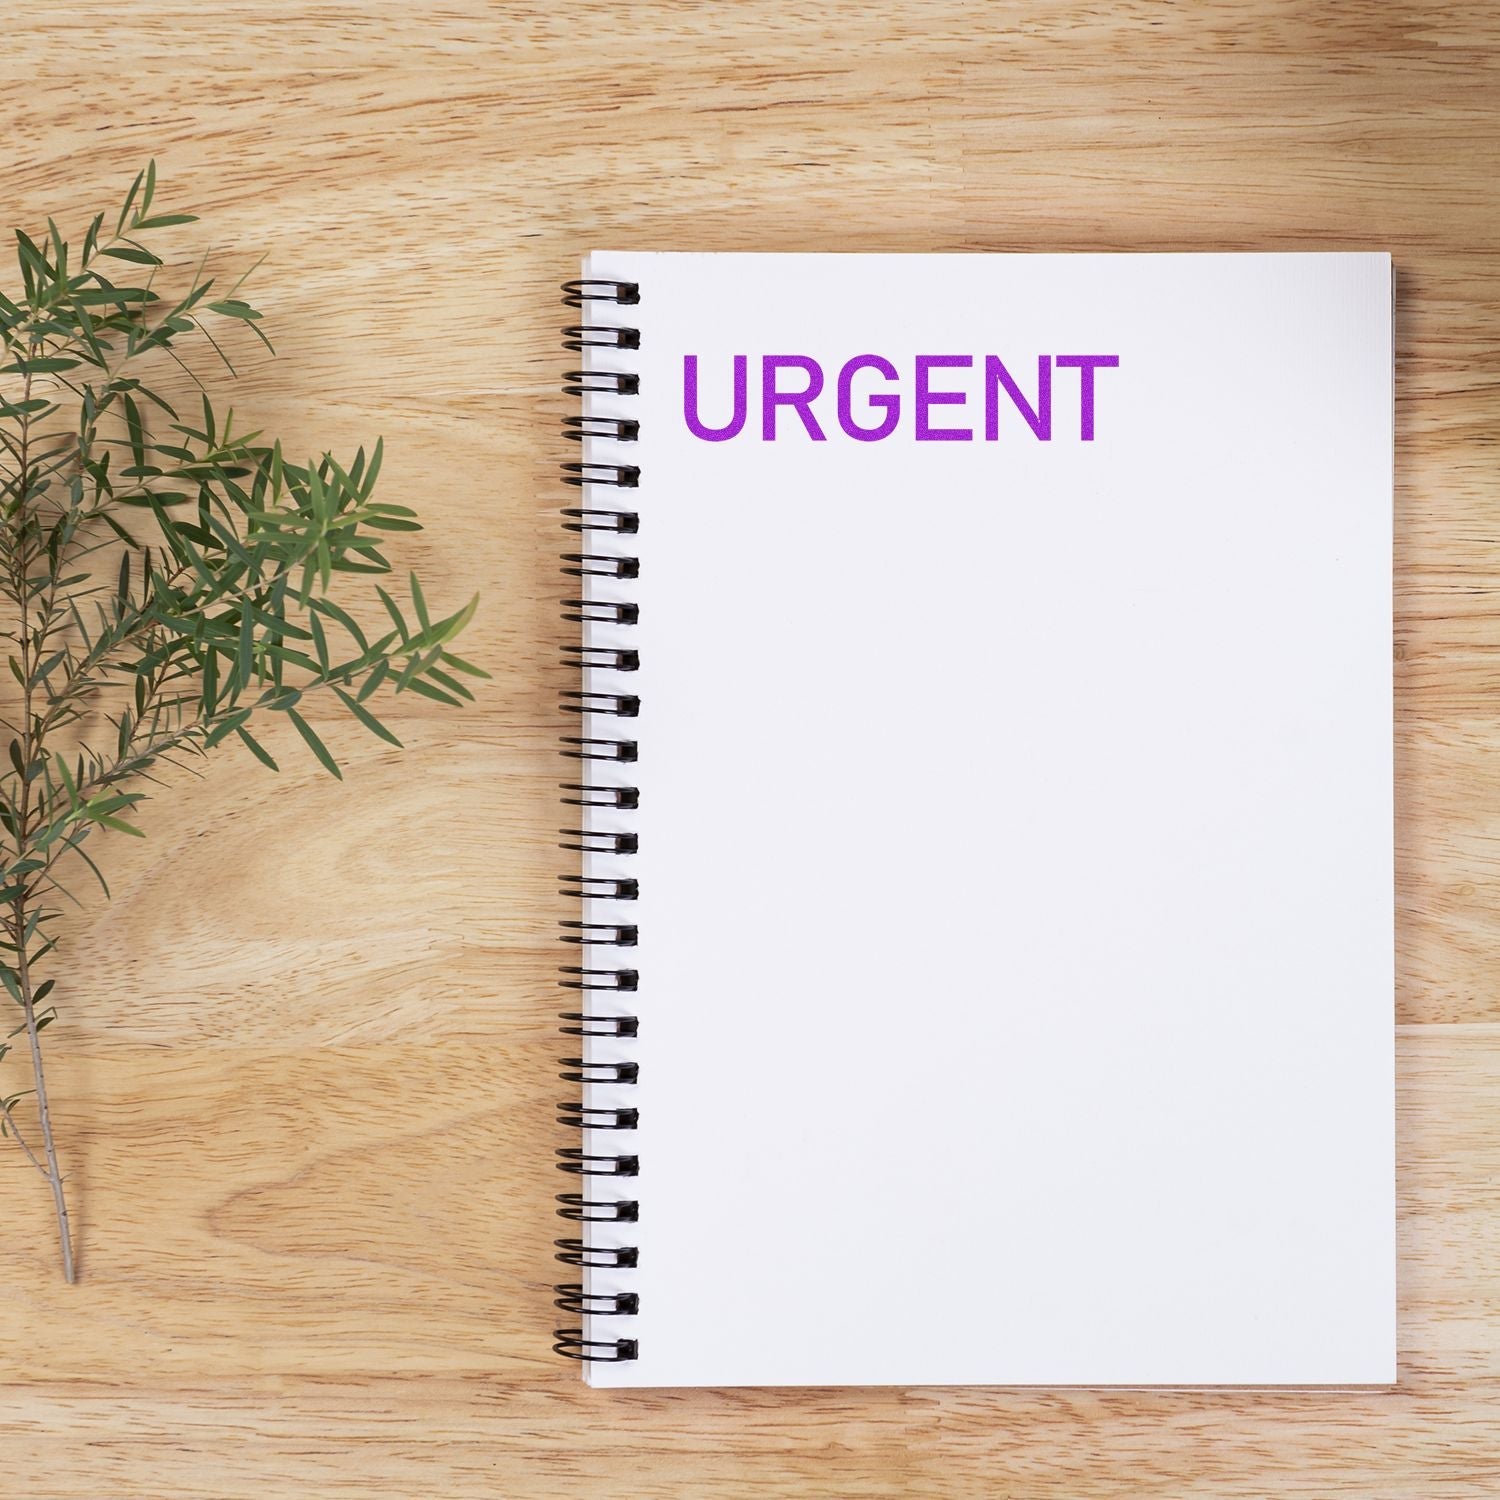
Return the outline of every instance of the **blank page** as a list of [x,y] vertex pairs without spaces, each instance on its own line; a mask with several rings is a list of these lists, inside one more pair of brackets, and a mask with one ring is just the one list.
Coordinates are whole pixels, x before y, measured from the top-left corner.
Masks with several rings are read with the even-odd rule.
[[[639,652],[637,672],[592,672],[591,689],[639,696],[635,763],[604,768],[639,790],[638,810],[590,809],[589,827],[637,834],[638,853],[588,856],[589,874],[638,881],[637,901],[591,900],[588,919],[637,925],[636,1039],[590,1042],[590,1057],[638,1062],[638,1082],[589,1088],[590,1103],[638,1110],[634,1132],[590,1132],[590,1148],[638,1155],[637,1222],[588,1226],[591,1245],[636,1247],[635,1266],[588,1272],[590,1291],[635,1293],[638,1312],[588,1320],[593,1337],[635,1339],[636,1359],[587,1367],[599,1385],[1380,1383],[1395,1379],[1391,664],[1392,278],[1387,255],[759,256],[592,254],[583,274],[639,284],[638,306],[593,305],[585,320],[639,329],[639,349],[591,350],[591,365],[637,374],[639,393],[589,396],[588,411],[640,424],[637,441],[590,440],[584,458],[639,468],[638,489],[587,488],[581,504],[637,513],[638,531],[591,544],[640,559],[637,580],[588,579],[592,599],[636,601],[639,623],[590,626],[590,641]],[[621,722],[597,715],[585,735],[619,734]]]

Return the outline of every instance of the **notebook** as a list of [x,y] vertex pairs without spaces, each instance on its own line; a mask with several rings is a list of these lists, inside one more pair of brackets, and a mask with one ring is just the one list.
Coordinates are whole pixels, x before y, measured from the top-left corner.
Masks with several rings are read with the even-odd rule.
[[563,1020],[559,1351],[596,1386],[1376,1384],[1395,1380],[1391,534],[1393,445],[1392,268],[1387,254],[773,255],[593,252],[569,286],[566,552]]

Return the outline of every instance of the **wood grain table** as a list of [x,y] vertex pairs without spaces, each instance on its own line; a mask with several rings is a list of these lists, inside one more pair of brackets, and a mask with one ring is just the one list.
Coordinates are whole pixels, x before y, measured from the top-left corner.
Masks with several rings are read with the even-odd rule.
[[[623,4],[391,0],[75,0],[9,8],[0,24],[0,218],[79,225],[157,155],[164,202],[205,216],[171,243],[239,267],[270,251],[255,283],[281,357],[246,360],[236,405],[301,453],[386,437],[385,495],[418,504],[430,528],[403,550],[443,605],[484,593],[469,651],[496,674],[472,712],[398,712],[404,756],[355,730],[331,729],[347,778],[333,783],[282,738],[280,779],[233,753],[147,810],[148,842],[110,849],[118,898],[75,912],[50,1055],[84,1279],[60,1283],[45,1193],[13,1153],[0,1152],[0,1485],[25,1497],[350,1497],[1036,1497],[1488,1497],[1500,1492],[1500,84],[1500,7],[1475,0],[1220,3]],[[557,713],[558,285],[587,247],[840,250],[1390,248],[1399,269],[1397,569],[1400,1385],[1384,1392],[1028,1392],[956,1389],[591,1393],[549,1353],[554,1123]]]

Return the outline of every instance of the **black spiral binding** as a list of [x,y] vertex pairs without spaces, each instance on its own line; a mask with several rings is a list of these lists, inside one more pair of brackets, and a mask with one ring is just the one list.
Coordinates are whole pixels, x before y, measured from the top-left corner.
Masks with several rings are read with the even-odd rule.
[[[580,995],[581,1010],[560,1013],[561,1033],[576,1042],[561,1060],[560,1079],[579,1088],[579,1097],[559,1104],[558,1121],[583,1135],[583,1144],[558,1150],[558,1169],[580,1179],[627,1179],[639,1175],[639,1156],[611,1149],[619,1134],[637,1129],[638,1110],[615,1103],[596,1103],[595,1090],[635,1086],[640,1066],[628,1052],[639,1032],[638,1018],[619,1009],[618,997],[636,991],[640,976],[624,952],[640,940],[627,904],[639,899],[638,881],[621,875],[574,872],[561,876],[562,893],[587,903],[586,919],[561,922],[569,960],[560,969],[559,986]],[[610,816],[639,808],[639,789],[619,779],[638,756],[638,741],[603,726],[640,718],[641,702],[622,675],[640,670],[636,650],[593,644],[587,637],[592,626],[635,626],[639,607],[618,590],[639,575],[639,558],[606,549],[639,530],[639,516],[630,510],[595,508],[586,503],[563,511],[564,529],[578,535],[577,550],[562,553],[562,574],[576,582],[578,596],[563,599],[563,621],[583,629],[586,639],[562,646],[563,663],[578,672],[583,686],[563,692],[560,711],[577,716],[580,733],[561,736],[561,756],[581,764],[577,779],[561,783],[562,801],[567,808],[604,809]],[[596,1242],[594,1226],[621,1226],[639,1221],[640,1202],[602,1187],[557,1194],[558,1216],[582,1228],[580,1235],[556,1240],[557,1261],[582,1270],[631,1270],[638,1265],[639,1247]],[[638,1358],[638,1340],[597,1329],[594,1320],[636,1316],[640,1297],[632,1291],[590,1292],[582,1281],[555,1285],[555,1306],[587,1322],[554,1331],[554,1353],[584,1362],[624,1362]],[[638,850],[638,834],[629,829],[589,827],[591,814],[579,813],[575,824],[561,828],[559,847],[579,857],[628,857]],[[637,328],[586,323],[563,329],[564,347],[594,361],[641,347]],[[641,470],[632,464],[593,461],[592,456],[560,465],[564,482],[588,492],[596,487],[636,488]],[[629,308],[641,300],[636,283],[584,278],[563,284],[564,304],[581,309],[592,303]],[[563,436],[575,442],[631,443],[639,439],[638,421],[591,414],[564,418]],[[634,396],[640,388],[636,373],[592,368],[567,372],[563,388],[568,395]]]

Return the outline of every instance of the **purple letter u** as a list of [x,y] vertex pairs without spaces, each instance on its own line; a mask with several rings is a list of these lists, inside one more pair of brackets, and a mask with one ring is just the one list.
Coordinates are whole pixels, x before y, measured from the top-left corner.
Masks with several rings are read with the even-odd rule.
[[742,354],[732,356],[733,376],[733,409],[730,421],[722,427],[711,427],[703,423],[699,416],[698,375],[698,357],[690,354],[684,356],[683,416],[689,431],[696,437],[704,441],[719,442],[734,438],[743,430],[747,413],[747,356]]

